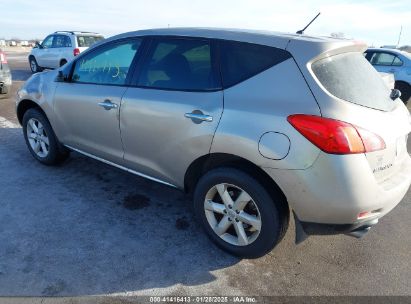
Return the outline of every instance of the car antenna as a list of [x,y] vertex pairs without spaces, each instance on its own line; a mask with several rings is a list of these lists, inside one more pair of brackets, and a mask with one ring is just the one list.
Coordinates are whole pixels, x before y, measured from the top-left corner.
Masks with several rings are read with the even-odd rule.
[[321,13],[319,12],[305,27],[301,30],[297,31],[296,34],[301,34],[299,35],[303,34],[306,29],[314,22]]

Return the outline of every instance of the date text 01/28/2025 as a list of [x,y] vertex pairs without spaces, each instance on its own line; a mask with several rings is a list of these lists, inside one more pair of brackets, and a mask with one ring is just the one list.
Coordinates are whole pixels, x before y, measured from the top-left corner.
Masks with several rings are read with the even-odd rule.
[[256,297],[232,296],[234,297],[220,296],[194,296],[196,297],[190,296],[161,296],[157,297],[150,297],[150,302],[153,303],[191,303],[257,303]]

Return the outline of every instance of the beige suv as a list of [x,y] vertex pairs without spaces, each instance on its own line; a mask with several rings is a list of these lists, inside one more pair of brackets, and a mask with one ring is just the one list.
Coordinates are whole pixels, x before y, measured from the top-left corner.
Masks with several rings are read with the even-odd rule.
[[367,46],[353,41],[254,31],[181,28],[132,32],[110,38],[89,49],[58,70],[33,75],[18,92],[17,115],[22,125],[29,152],[40,162],[51,165],[62,162],[72,150],[135,174],[192,193],[195,213],[210,238],[223,249],[238,256],[257,257],[269,252],[282,238],[287,230],[290,212],[295,216],[298,242],[310,234],[331,234],[342,233],[359,237],[363,235],[402,200],[411,183],[411,159],[406,147],[407,137],[411,129],[411,115],[399,98],[398,91],[389,89],[377,72],[362,55]]

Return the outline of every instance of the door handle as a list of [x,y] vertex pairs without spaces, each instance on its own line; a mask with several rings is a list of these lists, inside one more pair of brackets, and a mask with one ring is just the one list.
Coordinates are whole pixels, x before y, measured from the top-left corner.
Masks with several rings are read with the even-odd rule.
[[193,120],[193,122],[196,122],[201,123],[202,121],[211,122],[213,121],[213,117],[212,116],[203,114],[201,111],[194,111],[191,113],[185,113],[185,117]]
[[103,102],[99,102],[98,105],[102,107],[106,110],[109,110],[118,108],[118,105],[114,103],[113,103],[109,100],[108,99]]

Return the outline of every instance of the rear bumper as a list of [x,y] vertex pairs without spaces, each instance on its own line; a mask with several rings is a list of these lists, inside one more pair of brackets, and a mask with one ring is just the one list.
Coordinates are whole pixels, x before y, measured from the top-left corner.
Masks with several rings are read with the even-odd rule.
[[11,74],[9,70],[5,71],[4,70],[0,70],[0,94],[5,94],[9,92],[12,84],[12,79]]
[[5,83],[0,82],[0,94],[6,94],[10,91],[11,85],[3,84]]
[[378,223],[378,218],[373,219],[365,221],[351,224],[326,224],[306,222],[300,222],[304,231],[308,235],[325,235],[346,234],[350,234],[354,232],[362,231],[362,230],[370,228]]
[[[376,180],[364,155],[360,154],[346,156],[332,155],[321,153],[319,157],[311,167],[305,170],[294,170],[264,169],[277,183],[284,193],[291,207],[301,223],[302,228],[311,234],[328,234],[349,233],[369,223],[373,223],[389,212],[403,199],[411,184],[411,159],[408,155],[402,162],[400,170],[387,180],[381,183]],[[363,212],[370,212],[369,216],[358,220],[358,215]]]

